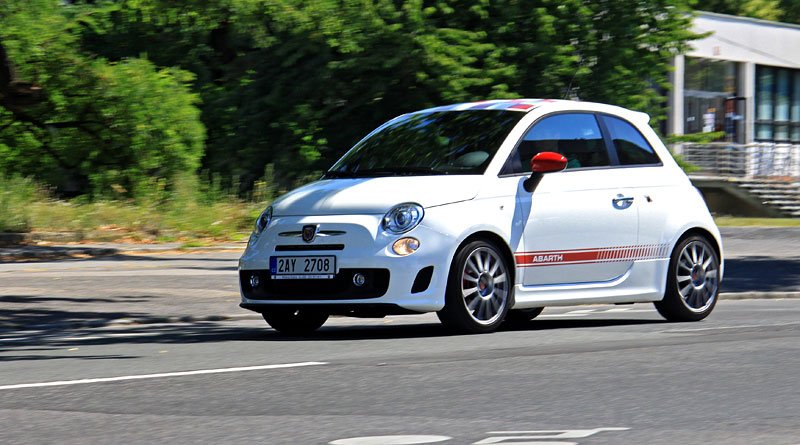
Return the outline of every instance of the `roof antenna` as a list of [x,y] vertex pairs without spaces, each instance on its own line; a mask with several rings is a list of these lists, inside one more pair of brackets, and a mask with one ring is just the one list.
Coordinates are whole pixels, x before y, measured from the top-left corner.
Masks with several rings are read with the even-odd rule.
[[580,69],[583,65],[583,58],[578,53],[579,61],[579,65],[571,78],[567,88],[565,89],[563,100],[580,100],[577,94],[571,94],[573,93],[572,89],[572,85]]

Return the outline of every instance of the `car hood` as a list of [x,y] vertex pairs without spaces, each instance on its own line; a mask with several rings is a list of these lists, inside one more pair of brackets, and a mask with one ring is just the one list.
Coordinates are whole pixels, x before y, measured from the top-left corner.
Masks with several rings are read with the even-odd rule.
[[426,208],[456,202],[469,200],[477,196],[481,176],[414,176],[344,179],[329,179],[317,181],[291,191],[277,199],[273,204],[274,214],[280,216],[327,215],[346,214],[383,214],[395,205],[407,202],[415,202]]

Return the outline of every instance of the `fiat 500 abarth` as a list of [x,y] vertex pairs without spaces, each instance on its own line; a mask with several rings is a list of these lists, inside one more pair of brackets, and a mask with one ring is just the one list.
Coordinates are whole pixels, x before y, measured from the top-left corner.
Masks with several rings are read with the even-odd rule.
[[330,315],[370,317],[435,311],[444,324],[460,332],[490,332],[506,321],[531,320],[547,306],[607,303],[652,302],[667,320],[688,321],[704,319],[715,307],[723,272],[721,236],[702,198],[649,125],[648,115],[609,105],[568,101],[525,99],[489,101],[445,106],[402,115],[378,127],[347,152],[319,180],[284,194],[261,214],[239,263],[241,307],[261,313],[272,328],[287,334],[303,334],[318,329]]

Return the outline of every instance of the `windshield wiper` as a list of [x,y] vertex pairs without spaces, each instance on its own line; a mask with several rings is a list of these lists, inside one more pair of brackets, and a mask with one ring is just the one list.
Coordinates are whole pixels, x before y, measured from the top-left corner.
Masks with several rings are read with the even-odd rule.
[[353,172],[335,171],[328,171],[323,174],[322,179],[326,179],[347,178],[354,178],[357,176]]
[[351,173],[356,176],[402,176],[425,175],[446,175],[450,172],[435,169],[431,167],[409,166],[404,166],[402,167],[393,167],[369,169],[358,170]]

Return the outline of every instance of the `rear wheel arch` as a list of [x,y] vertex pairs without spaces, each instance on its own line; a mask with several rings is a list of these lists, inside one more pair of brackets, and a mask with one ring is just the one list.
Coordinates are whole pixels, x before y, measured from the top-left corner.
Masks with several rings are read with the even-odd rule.
[[721,248],[717,239],[712,233],[705,229],[700,227],[694,227],[687,230],[677,239],[672,247],[673,250],[679,244],[685,239],[691,236],[700,236],[708,240],[708,241],[714,249],[717,256],[720,261],[722,261],[721,252]]

